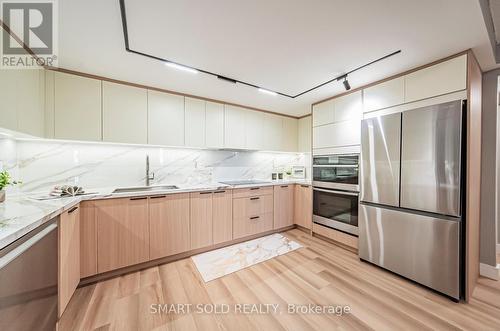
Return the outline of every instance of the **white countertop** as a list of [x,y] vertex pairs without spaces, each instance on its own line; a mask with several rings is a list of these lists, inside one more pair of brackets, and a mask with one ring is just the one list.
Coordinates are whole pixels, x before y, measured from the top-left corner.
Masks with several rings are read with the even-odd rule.
[[311,180],[295,180],[281,180],[271,181],[267,183],[231,186],[218,183],[214,183],[188,186],[177,185],[180,189],[170,190],[159,190],[144,192],[111,193],[115,188],[86,189],[86,192],[96,192],[95,194],[46,200],[36,200],[35,197],[43,196],[41,194],[25,194],[14,196],[7,195],[6,201],[0,204],[0,250],[36,228],[76,205],[82,201],[115,198],[172,194],[191,192],[208,191],[220,189],[228,189],[270,186],[292,184],[298,184],[311,185]]

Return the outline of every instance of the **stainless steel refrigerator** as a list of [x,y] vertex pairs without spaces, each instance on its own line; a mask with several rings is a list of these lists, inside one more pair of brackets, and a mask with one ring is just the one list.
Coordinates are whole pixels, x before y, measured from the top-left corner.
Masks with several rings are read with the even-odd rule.
[[383,116],[362,120],[361,155],[361,188],[359,215],[359,255],[361,259],[380,266],[422,284],[457,300],[461,299],[463,286],[462,255],[462,243],[464,215],[464,142],[464,100],[450,102]]

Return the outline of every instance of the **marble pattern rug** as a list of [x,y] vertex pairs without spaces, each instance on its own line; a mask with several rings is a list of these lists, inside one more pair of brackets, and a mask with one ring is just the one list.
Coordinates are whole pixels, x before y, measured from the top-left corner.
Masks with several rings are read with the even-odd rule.
[[205,282],[213,280],[248,267],[270,259],[287,253],[302,247],[299,243],[292,241],[280,234],[271,235],[226,247],[197,255],[192,257],[194,263]]

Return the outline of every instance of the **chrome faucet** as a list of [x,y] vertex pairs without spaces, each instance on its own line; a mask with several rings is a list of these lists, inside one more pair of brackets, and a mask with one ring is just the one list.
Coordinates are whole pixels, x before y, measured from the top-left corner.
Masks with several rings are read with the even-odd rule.
[[150,186],[151,180],[154,180],[154,173],[152,172],[150,173],[149,155],[146,155],[146,186]]

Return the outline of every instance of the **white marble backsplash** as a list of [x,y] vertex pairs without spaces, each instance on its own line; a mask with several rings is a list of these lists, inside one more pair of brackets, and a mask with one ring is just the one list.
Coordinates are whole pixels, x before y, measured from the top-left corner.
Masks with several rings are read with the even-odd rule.
[[156,174],[153,184],[164,184],[195,185],[234,179],[270,179],[271,173],[275,168],[286,168],[296,165],[310,167],[310,154],[261,152],[185,149],[98,143],[81,143],[50,141],[0,139],[0,167],[9,170],[14,178],[22,180],[23,184],[17,188],[10,188],[9,191],[36,192],[49,191],[54,185],[69,184],[91,188],[144,185],[145,175],[146,155],[150,156],[150,170]]

